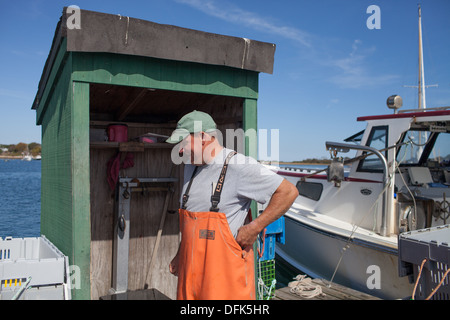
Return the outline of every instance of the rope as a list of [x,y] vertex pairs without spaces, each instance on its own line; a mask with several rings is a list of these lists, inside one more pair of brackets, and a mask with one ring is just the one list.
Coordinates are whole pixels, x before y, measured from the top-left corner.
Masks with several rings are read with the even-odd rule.
[[341,251],[339,259],[332,276],[330,280],[330,283],[332,283],[339,267],[342,260],[344,254],[346,250],[350,248],[350,242],[352,241],[353,237],[354,234],[369,213],[370,213],[381,197],[387,189],[390,184],[392,180],[392,175],[389,175],[389,180],[386,184],[384,188],[380,193],[375,201],[369,209],[362,217],[359,223],[355,225],[353,225],[352,230]]
[[[442,277],[439,283],[436,287],[425,300],[430,300],[435,293],[436,293],[443,283],[450,271],[448,268]],[[427,260],[426,257],[422,262],[419,271],[418,276],[416,280],[416,281],[412,295],[412,300],[414,300],[416,290],[422,273],[424,265]]]
[[260,250],[259,246],[257,249],[259,257],[259,258],[263,258],[262,257],[264,253],[265,245],[265,236],[267,229],[266,227],[263,231],[262,237],[262,241],[260,236],[259,242],[262,242],[261,247],[262,247]]
[[261,277],[259,277],[258,280],[258,290],[259,296],[261,299],[262,300],[265,294],[266,296],[266,300],[270,300],[272,297],[272,291],[274,290],[276,283],[276,279],[273,279],[271,283],[270,287],[265,284]]
[[443,283],[448,274],[450,270],[450,269],[447,269],[443,276],[438,285],[431,293],[426,299],[427,300],[429,300],[437,291]]
[[307,277],[306,275],[300,275],[295,276],[295,281],[289,282],[288,287],[290,288],[290,292],[300,296],[307,299],[311,299],[320,296],[326,296],[322,291],[322,287],[320,285],[312,284],[312,279]]
[[420,279],[423,268],[424,265],[427,260],[426,257],[422,262],[419,270],[418,277],[417,277],[415,285],[413,291],[412,296],[412,300],[414,300],[415,294],[419,281],[419,279]]
[[259,258],[258,261],[259,274],[258,281],[258,295],[261,300],[263,300],[264,295],[266,295],[266,300],[270,300],[272,297],[272,292],[275,288],[276,283],[276,279],[273,279],[271,283],[270,287],[266,285],[261,277],[262,273],[261,268],[261,261]]

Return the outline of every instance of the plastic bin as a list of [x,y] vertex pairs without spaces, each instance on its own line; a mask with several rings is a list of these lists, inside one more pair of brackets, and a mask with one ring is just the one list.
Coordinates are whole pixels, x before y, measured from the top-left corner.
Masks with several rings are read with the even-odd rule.
[[[417,284],[417,286],[414,299],[421,300],[426,299],[437,286],[443,278],[449,267],[450,261],[450,224],[444,226],[436,227],[407,232],[400,234],[398,243],[399,251],[399,274],[401,277],[406,276],[410,276],[410,281]],[[450,300],[450,288],[449,281],[450,275],[447,275],[439,288],[431,298],[434,300]],[[426,260],[423,266],[422,271],[419,278],[420,267],[425,258]]]
[[[16,296],[17,299],[37,299],[60,300],[71,298],[70,291],[68,287],[69,272],[68,267],[68,258],[61,253],[50,241],[43,236],[32,238],[14,238],[8,237],[4,239],[0,239],[0,300],[9,300]],[[30,279],[27,288],[19,295],[16,294],[23,289],[28,279]]]
[[263,253],[259,260],[263,261],[270,260],[275,258],[275,243],[278,242],[284,245],[285,241],[285,225],[284,218],[283,216],[278,219],[266,227],[265,232],[261,233],[261,238],[263,239],[262,244],[262,248],[259,250]]

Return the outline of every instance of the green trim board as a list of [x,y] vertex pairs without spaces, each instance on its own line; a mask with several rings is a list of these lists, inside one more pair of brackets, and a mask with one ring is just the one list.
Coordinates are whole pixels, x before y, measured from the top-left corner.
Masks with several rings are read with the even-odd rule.
[[52,94],[55,84],[58,80],[62,69],[69,65],[72,71],[72,80],[80,82],[97,83],[159,89],[238,97],[257,100],[258,96],[258,73],[234,68],[209,65],[152,58],[103,53],[82,53],[65,51],[64,39],[55,60],[41,98],[36,107],[36,123],[40,126],[47,107],[48,99]]
[[258,73],[229,67],[206,65],[196,63],[175,61],[145,57],[140,57],[106,53],[73,53],[73,80],[78,81],[148,88],[221,95],[257,99],[258,81]]
[[90,299],[90,250],[91,232],[90,217],[90,173],[89,150],[89,84],[72,81],[72,98],[71,137],[71,157],[72,169],[72,195],[73,199],[72,206],[72,214],[73,262],[81,271],[79,280],[80,288],[71,291],[75,299]]
[[77,266],[80,271],[80,289],[72,290],[73,299],[90,299],[90,208],[89,153],[89,84],[73,82],[70,78],[70,68],[67,64],[62,71],[47,105],[47,110],[42,122],[42,169],[41,192],[41,233],[56,245],[63,253],[69,257],[69,264]]

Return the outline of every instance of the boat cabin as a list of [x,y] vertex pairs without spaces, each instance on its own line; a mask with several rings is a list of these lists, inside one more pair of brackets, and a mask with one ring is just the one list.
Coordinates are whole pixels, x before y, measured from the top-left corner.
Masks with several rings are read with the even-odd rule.
[[[413,270],[399,272],[399,257],[398,235],[405,232],[449,224],[450,168],[450,108],[435,109],[399,111],[393,114],[361,117],[357,120],[367,122],[365,130],[350,137],[344,142],[326,142],[325,146],[331,153],[331,164],[325,169],[279,168],[277,172],[297,186],[299,195],[292,206],[285,215],[286,233],[285,244],[277,244],[276,251],[279,257],[298,270],[316,278],[322,278],[388,299],[398,299],[412,294],[413,286],[405,275],[412,274]],[[379,289],[375,290],[371,284],[378,270]]]
[[[387,168],[384,168],[382,160],[374,154],[365,157],[352,165],[349,175],[356,178],[377,180],[381,178],[381,174],[387,169],[391,186],[386,186],[393,200],[390,210],[395,216],[395,221],[391,221],[392,225],[390,232],[396,234],[403,231],[426,228],[449,223],[448,203],[450,179],[450,108],[436,108],[438,109],[406,110],[394,114],[379,116],[360,117],[357,121],[367,121],[367,126],[361,139],[361,144],[381,151],[386,160]],[[366,151],[358,151],[356,156],[367,155]]]
[[[439,109],[406,110],[391,114],[360,117],[356,120],[367,122],[366,129],[346,139],[345,143],[335,142],[326,142],[326,147],[330,152],[333,159],[325,174],[306,172],[300,169],[280,168],[279,173],[298,186],[300,195],[296,201],[296,205],[312,212],[323,214],[368,230],[372,230],[384,236],[396,235],[401,232],[450,223],[449,210],[450,178],[450,108],[437,108]],[[353,158],[348,151],[356,151]]]

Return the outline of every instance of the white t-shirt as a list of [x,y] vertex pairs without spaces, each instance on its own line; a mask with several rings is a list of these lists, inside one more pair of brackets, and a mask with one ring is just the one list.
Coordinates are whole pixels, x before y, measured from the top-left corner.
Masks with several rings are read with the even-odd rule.
[[[283,178],[262,165],[252,158],[238,153],[231,158],[227,170],[219,204],[218,203],[219,212],[223,212],[226,216],[232,235],[236,237],[239,228],[243,225],[252,201],[253,200],[262,204],[267,202],[283,180]],[[216,185],[226,157],[232,150],[224,148],[214,159],[211,163],[201,166],[198,168],[189,192],[189,198],[186,205],[187,211],[200,212],[205,212],[210,211],[211,203],[211,196]],[[187,163],[184,170],[184,183],[180,203],[192,176],[195,166]]]

